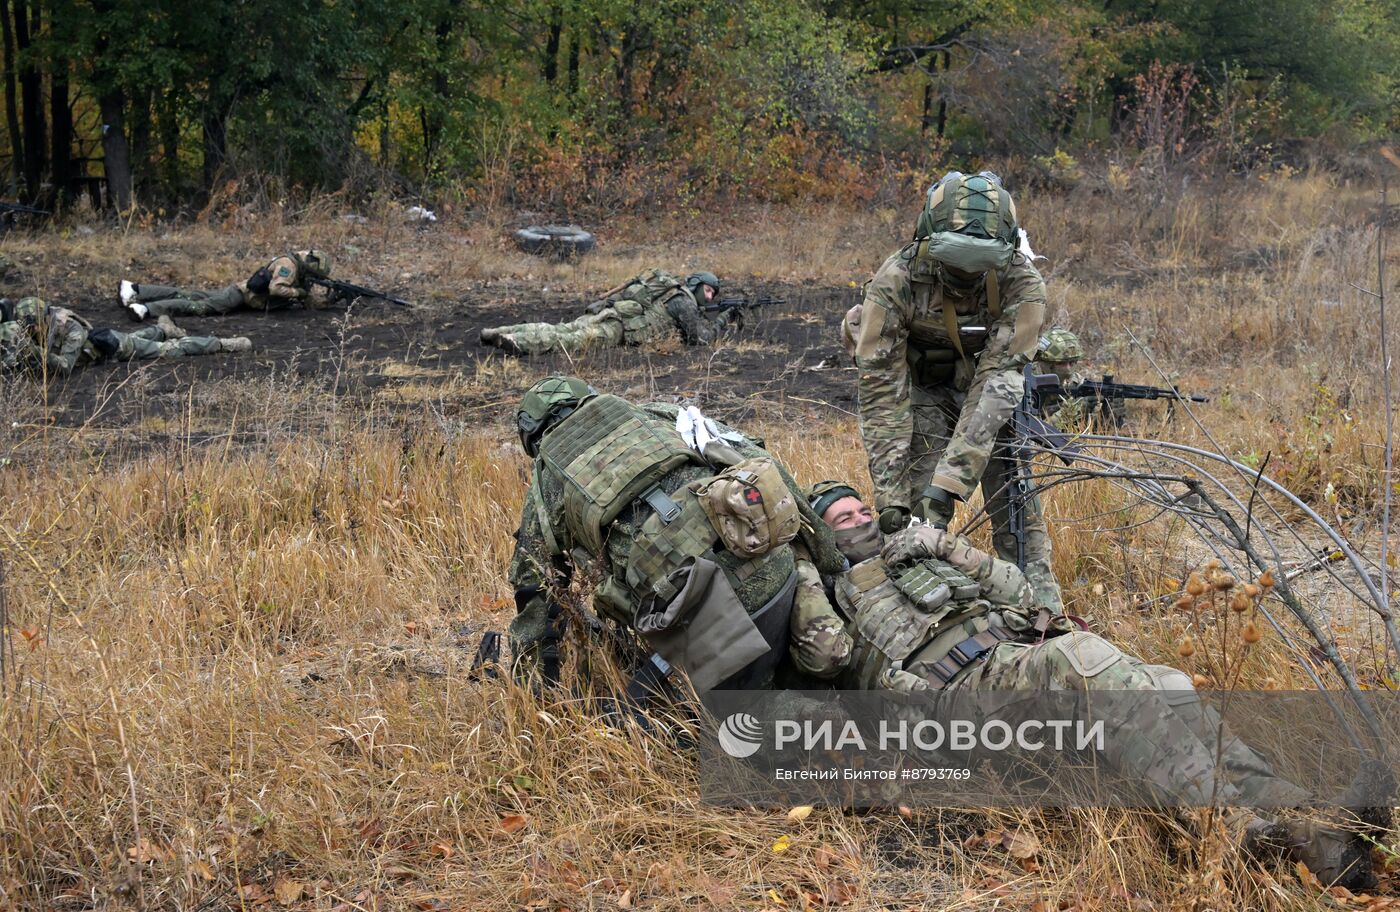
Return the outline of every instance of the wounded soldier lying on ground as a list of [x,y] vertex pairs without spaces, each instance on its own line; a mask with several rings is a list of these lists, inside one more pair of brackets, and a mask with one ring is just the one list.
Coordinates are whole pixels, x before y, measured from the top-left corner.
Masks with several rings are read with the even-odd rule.
[[[823,579],[833,597],[823,606],[810,602],[797,606],[792,621],[793,662],[801,671],[851,689],[886,689],[938,698],[940,705],[974,691],[1106,691],[1142,693],[1132,717],[1106,720],[1113,731],[1133,733],[1130,739],[1113,739],[1100,758],[1120,775],[1190,806],[1317,808],[1320,803],[1303,789],[1277,776],[1265,759],[1225,729],[1224,748],[1215,753],[1222,722],[1215,710],[1198,700],[1168,700],[1168,694],[1195,694],[1190,677],[1175,668],[1148,664],[1033,602],[1032,590],[1019,568],[974,547],[967,539],[929,525],[915,525],[882,538],[872,510],[849,484],[827,481],[809,491],[810,507],[835,531],[837,545],[851,566]],[[1358,889],[1375,883],[1364,827],[1343,823],[1356,815],[1333,809],[1326,824],[1297,813],[1271,819],[1255,811],[1239,810],[1228,815],[1246,847],[1255,852],[1285,852],[1304,863],[1324,881]],[[947,587],[935,613],[914,598],[941,586]],[[1341,808],[1363,807],[1368,801],[1342,796]],[[1376,782],[1354,789],[1357,795],[1375,793]],[[881,637],[904,637],[897,651]],[[1112,700],[1100,700],[1094,705],[1111,714]],[[909,630],[925,631],[908,649]]]
[[66,375],[79,368],[110,360],[165,359],[251,350],[251,341],[244,337],[223,338],[190,336],[164,316],[154,325],[129,334],[108,328],[93,328],[89,322],[71,310],[57,305],[47,305],[40,298],[26,297],[13,305],[7,300],[0,301],[0,370]]

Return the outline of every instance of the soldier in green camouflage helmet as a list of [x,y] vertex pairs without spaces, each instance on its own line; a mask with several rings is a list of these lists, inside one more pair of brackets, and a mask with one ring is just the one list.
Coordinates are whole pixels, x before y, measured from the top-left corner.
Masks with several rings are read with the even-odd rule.
[[[1153,787],[1163,799],[1202,806],[1306,807],[1314,803],[1306,791],[1276,775],[1265,759],[1229,732],[1216,756],[1222,722],[1215,710],[1200,701],[1187,674],[1174,668],[1146,663],[1045,609],[1018,567],[975,548],[967,539],[922,523],[886,536],[882,547],[873,512],[852,487],[838,482],[822,482],[809,492],[812,507],[833,530],[849,568],[827,578],[839,621],[844,625],[849,657],[837,682],[841,687],[952,696],[975,691],[1143,691],[1132,718],[1104,720],[1116,729],[1133,731],[1137,738],[1115,739],[1103,756],[1118,774]],[[1248,842],[1290,849],[1325,881],[1360,886],[1371,876],[1369,858],[1361,841],[1338,829],[1299,818],[1277,823],[1247,811],[1234,819]],[[1116,703],[1100,701],[1098,719]],[[1014,726],[1019,721],[1002,714],[997,718]]]
[[[995,174],[951,172],[928,190],[914,241],[888,258],[868,284],[862,305],[849,311],[841,333],[853,349],[858,370],[859,415],[882,531],[893,532],[907,525],[911,515],[945,525],[952,519],[955,501],[967,499],[980,484],[989,505],[997,554],[1012,560],[1017,546],[1007,521],[1011,462],[998,456],[998,443],[1024,388],[1023,369],[1035,356],[1046,308],[1045,284],[1030,260],[1011,197]],[[1026,502],[1026,573],[1041,603],[1059,611],[1062,596],[1050,567],[1051,547],[1037,496]]]
[[310,249],[280,255],[256,271],[246,280],[215,291],[203,291],[124,280],[120,283],[119,296],[130,317],[136,321],[163,316],[202,316],[221,315],[240,309],[268,311],[284,308],[296,302],[316,309],[330,302],[331,293],[310,280],[329,278],[333,265],[331,256],[324,250]]
[[702,309],[719,294],[720,280],[711,272],[694,272],[683,281],[659,269],[650,269],[606,293],[602,299],[589,307],[588,313],[570,322],[558,324],[533,322],[482,329],[480,343],[497,347],[513,354],[534,355],[555,351],[576,352],[591,349],[626,346],[646,346],[677,337],[687,345],[712,344],[725,328],[743,323],[740,310],[729,311],[711,320]]
[[[1109,399],[1089,399],[1064,395],[1041,397],[1041,416],[1063,431],[1079,431],[1092,422],[1110,432],[1116,431],[1127,420],[1126,404],[1121,398]],[[1072,388],[1086,378],[1077,366],[1086,354],[1078,337],[1068,329],[1054,328],[1042,336],[1036,359],[1036,372],[1040,374],[1052,374],[1058,378],[1063,390]]]
[[23,370],[40,374],[67,375],[76,369],[107,360],[167,359],[227,352],[242,352],[252,349],[248,338],[191,337],[164,316],[157,324],[129,334],[108,328],[93,328],[89,322],[68,308],[48,304],[36,297],[26,297],[12,306],[0,307],[0,367],[13,371]]
[[594,613],[636,631],[650,650],[687,673],[697,689],[764,683],[787,650],[790,619],[800,605],[827,602],[818,573],[838,570],[842,561],[827,527],[818,520],[788,472],[754,440],[689,408],[657,403],[635,404],[616,396],[599,394],[577,377],[550,377],[537,383],[523,398],[517,418],[522,444],[534,461],[509,573],[518,609],[509,631],[519,673],[557,680],[561,594],[575,574],[597,581],[592,598]]

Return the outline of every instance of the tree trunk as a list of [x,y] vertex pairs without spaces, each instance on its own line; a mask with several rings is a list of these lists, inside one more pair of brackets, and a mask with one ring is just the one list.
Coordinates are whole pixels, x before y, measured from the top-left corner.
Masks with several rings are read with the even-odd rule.
[[125,131],[125,98],[121,89],[115,88],[103,94],[100,100],[100,109],[103,131],[104,170],[106,175],[109,201],[121,213],[130,209],[132,197],[132,178],[131,159]]
[[57,59],[52,62],[50,81],[51,174],[55,197],[59,204],[65,206],[71,204],[75,197],[75,187],[72,149],[73,133],[72,113],[70,108],[68,62],[62,59]]
[[172,199],[178,198],[180,192],[181,178],[179,166],[180,125],[177,104],[177,90],[173,85],[162,96],[159,102],[158,129],[160,142],[161,170],[160,179],[164,186],[165,193]]
[[[940,97],[938,106],[937,121],[937,135],[940,139],[944,137],[946,125],[948,107],[946,97]],[[951,64],[950,55],[950,51],[946,50],[942,54],[943,65],[943,69],[945,73],[950,69]]]
[[571,31],[568,61],[568,68],[567,89],[568,95],[572,98],[576,96],[579,88],[580,49],[580,36],[581,30],[576,27]]
[[615,70],[616,84],[621,111],[624,117],[631,117],[633,106],[633,83],[634,61],[638,37],[637,27],[630,23],[625,27]]
[[10,4],[8,0],[0,4],[0,35],[3,39],[4,68],[4,99],[6,119],[13,164],[13,183],[15,188],[19,187],[23,177],[23,148],[18,115],[14,30],[12,25]]
[[[40,188],[47,164],[46,159],[47,132],[42,93],[42,74],[32,59],[27,59],[19,66],[24,154],[24,198],[31,202],[35,200]],[[39,16],[37,8],[32,11],[33,18],[25,0],[16,0],[14,21],[17,55],[25,55],[30,49],[33,35],[39,24]]]
[[211,100],[206,110],[202,125],[203,139],[203,185],[206,192],[212,194],[215,182],[227,158],[227,112],[224,106]]
[[543,65],[543,74],[546,82],[552,87],[556,80],[558,73],[558,60],[562,33],[563,17],[562,6],[554,4],[551,11],[551,15]]
[[132,188],[133,192],[145,192],[152,184],[151,166],[153,147],[152,142],[153,92],[147,88],[130,104],[127,118],[130,122],[129,152]]

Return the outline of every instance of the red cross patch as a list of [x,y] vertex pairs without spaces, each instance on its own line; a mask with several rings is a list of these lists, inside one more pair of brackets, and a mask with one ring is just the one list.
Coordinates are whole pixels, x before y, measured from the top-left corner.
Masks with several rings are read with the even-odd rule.
[[751,505],[757,505],[762,503],[763,499],[760,492],[757,488],[751,487],[746,489],[744,497],[746,502]]

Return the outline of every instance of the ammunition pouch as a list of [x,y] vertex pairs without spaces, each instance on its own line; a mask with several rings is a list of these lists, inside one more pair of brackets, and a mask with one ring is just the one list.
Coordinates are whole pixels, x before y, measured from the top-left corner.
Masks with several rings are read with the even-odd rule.
[[942,387],[954,384],[961,359],[954,349],[928,349],[920,351],[910,351],[908,358],[912,380],[918,386],[926,388]]

